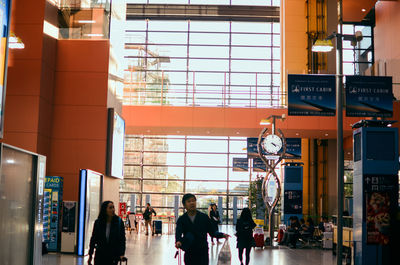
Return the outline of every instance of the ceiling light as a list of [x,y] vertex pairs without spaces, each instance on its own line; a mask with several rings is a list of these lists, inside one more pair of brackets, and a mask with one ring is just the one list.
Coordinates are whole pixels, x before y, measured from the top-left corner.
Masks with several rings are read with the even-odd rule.
[[325,136],[328,136],[328,133],[326,133]]
[[180,132],[178,129],[177,133],[179,134]]
[[360,10],[363,12],[366,12],[366,9],[364,8]]
[[11,159],[7,159],[6,162],[10,164],[14,164],[15,162],[15,160]]
[[237,132],[236,132],[237,135],[241,133]]
[[271,121],[268,119],[263,119],[260,121],[260,125],[271,125]]
[[348,152],[348,155],[352,154],[350,153],[352,152]]
[[315,52],[328,52],[332,51],[334,47],[331,41],[332,40],[316,40],[312,47],[312,51]]
[[78,20],[77,23],[86,24],[93,24],[97,22],[93,20],[92,20]]
[[299,133],[296,133],[296,136],[299,136]]
[[205,132],[208,134],[210,134],[210,131]]
[[93,37],[102,37],[105,35],[103,34],[89,33],[91,34],[84,34],[84,36]]
[[25,46],[21,39],[15,35],[16,34],[11,32],[9,37],[8,40],[9,48],[12,49],[24,49],[25,47]]
[[145,131],[148,133],[150,133],[150,130]]

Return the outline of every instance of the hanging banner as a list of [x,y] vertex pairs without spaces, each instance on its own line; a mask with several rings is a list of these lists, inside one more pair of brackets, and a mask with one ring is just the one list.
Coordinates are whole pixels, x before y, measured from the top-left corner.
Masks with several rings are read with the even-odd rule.
[[243,172],[247,172],[249,168],[248,159],[246,158],[233,158],[233,171]]
[[[286,152],[284,156],[284,159],[301,159],[301,138],[286,138]],[[283,150],[280,151],[280,152],[281,153]]]
[[392,77],[361,76],[346,76],[346,116],[351,117],[393,117],[393,100],[392,81]]
[[257,146],[258,140],[258,138],[247,138],[247,154],[248,158],[252,158],[259,157],[258,152]]
[[261,158],[254,158],[253,161],[253,172],[266,172],[266,166],[264,162]]
[[302,190],[285,190],[284,193],[284,213],[287,214],[302,214],[303,192]]
[[336,96],[335,75],[296,75],[288,74],[288,116],[335,116],[336,110]]
[[10,17],[10,12],[11,0],[0,0],[0,21],[1,25],[0,30],[1,37],[0,42],[0,138],[4,137],[3,136],[4,124],[4,105],[6,85],[7,75],[7,68],[8,46],[9,31]]

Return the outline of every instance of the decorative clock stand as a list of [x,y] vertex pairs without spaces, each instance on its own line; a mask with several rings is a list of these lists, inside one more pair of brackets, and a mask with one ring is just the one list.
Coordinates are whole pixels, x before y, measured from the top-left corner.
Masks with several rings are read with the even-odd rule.
[[[260,134],[258,140],[258,153],[260,157],[266,165],[266,175],[263,181],[262,188],[262,193],[263,199],[268,211],[268,216],[269,238],[270,236],[269,245],[273,246],[274,231],[273,214],[280,198],[281,190],[281,185],[280,180],[275,171],[276,166],[281,162],[285,155],[286,151],[286,140],[283,133],[280,129],[276,129],[275,124],[276,119],[285,119],[284,115],[280,116],[273,115],[267,118],[272,124],[272,128],[271,133],[268,132],[268,128],[264,128]],[[273,185],[275,182],[275,188]],[[276,196],[273,196],[274,192]]]

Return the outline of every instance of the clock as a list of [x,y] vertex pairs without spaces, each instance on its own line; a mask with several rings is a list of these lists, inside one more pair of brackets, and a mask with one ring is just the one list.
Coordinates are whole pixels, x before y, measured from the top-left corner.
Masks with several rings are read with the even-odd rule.
[[262,145],[265,150],[269,153],[276,154],[281,150],[282,146],[283,145],[282,140],[278,135],[272,134],[270,135],[269,135],[263,140]]

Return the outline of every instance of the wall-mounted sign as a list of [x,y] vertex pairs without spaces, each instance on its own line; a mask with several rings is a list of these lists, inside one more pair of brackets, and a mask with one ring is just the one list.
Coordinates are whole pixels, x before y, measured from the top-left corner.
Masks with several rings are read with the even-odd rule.
[[287,214],[302,214],[302,206],[303,202],[302,199],[303,195],[303,191],[301,190],[285,190],[284,193],[284,213]]
[[248,160],[247,158],[233,158],[233,171],[246,172],[247,172],[249,167]]
[[256,172],[266,172],[266,166],[264,162],[261,158],[254,158],[253,161],[253,171]]
[[289,75],[288,77],[288,115],[295,116],[335,116],[336,110],[336,96],[335,75]]
[[392,77],[361,76],[346,76],[346,116],[351,117],[393,117],[393,100],[392,81]]

